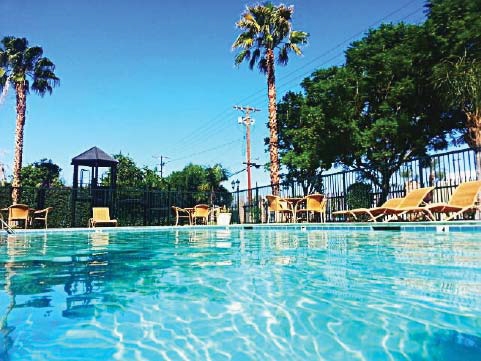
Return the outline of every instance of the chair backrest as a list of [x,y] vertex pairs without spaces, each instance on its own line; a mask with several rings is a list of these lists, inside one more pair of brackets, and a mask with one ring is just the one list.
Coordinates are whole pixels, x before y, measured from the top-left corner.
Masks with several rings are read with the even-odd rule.
[[324,195],[320,194],[312,194],[307,196],[306,197],[306,210],[313,211],[322,212],[325,207],[326,204]]
[[93,207],[92,211],[93,213],[93,219],[97,221],[110,221],[109,208],[107,207]]
[[403,200],[399,206],[399,208],[419,207],[428,194],[435,188],[433,187],[424,187],[426,188],[421,188],[415,189],[409,192],[403,199]]
[[207,217],[209,214],[209,206],[205,204],[199,204],[195,206],[194,207],[193,217]]
[[473,205],[475,203],[477,195],[481,190],[481,181],[470,181],[459,184],[453,193],[448,203],[450,205],[462,207]]
[[14,204],[16,205],[12,205],[8,208],[9,212],[9,218],[10,220],[17,219],[17,220],[22,219],[27,220],[28,218],[29,212],[29,208],[27,205],[21,204]]
[[271,211],[275,212],[287,209],[287,205],[285,204],[281,204],[283,203],[280,197],[279,196],[271,195],[267,195],[266,197],[268,204],[268,210]]
[[383,208],[396,208],[400,206],[400,205],[404,200],[403,196],[402,198],[392,198],[385,201],[381,206]]

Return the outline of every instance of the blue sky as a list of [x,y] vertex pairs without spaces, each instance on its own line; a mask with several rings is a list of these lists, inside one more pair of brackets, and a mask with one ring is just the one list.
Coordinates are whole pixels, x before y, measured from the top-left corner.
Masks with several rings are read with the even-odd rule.
[[[10,35],[27,38],[31,46],[42,46],[45,54],[56,64],[56,72],[61,80],[60,86],[43,98],[32,93],[28,98],[24,145],[24,165],[46,158],[51,159],[63,169],[62,176],[69,185],[72,179],[71,158],[95,145],[112,154],[121,152],[132,157],[139,166],[155,167],[159,155],[167,157],[163,175],[182,168],[189,163],[208,165],[219,163],[233,173],[243,169],[245,160],[245,127],[237,123],[239,112],[233,109],[233,105],[250,105],[262,110],[254,115],[256,122],[252,130],[252,162],[263,163],[269,161],[263,139],[268,136],[267,115],[266,78],[256,70],[251,71],[245,63],[236,69],[231,44],[239,33],[234,25],[249,2],[236,0],[222,1],[166,0],[162,1],[98,0],[71,1],[61,0],[0,0],[0,37]],[[400,22],[419,23],[424,21],[424,0],[387,1],[383,0],[341,0],[335,1],[293,0],[284,3],[295,7],[293,28],[310,33],[309,45],[303,48],[303,57],[291,55],[288,67],[277,67],[278,100],[287,90],[298,90],[299,83],[315,69],[342,64],[344,51],[351,41],[361,38],[363,33],[383,22]],[[7,174],[11,174],[15,125],[15,96],[11,90],[0,110],[0,161],[6,165]],[[262,185],[268,183],[268,173],[253,168],[252,179]],[[244,172],[232,177],[241,180],[241,189],[246,182]]]

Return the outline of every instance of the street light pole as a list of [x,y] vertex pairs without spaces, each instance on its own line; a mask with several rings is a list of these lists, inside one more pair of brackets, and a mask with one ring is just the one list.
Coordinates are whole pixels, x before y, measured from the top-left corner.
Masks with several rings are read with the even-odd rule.
[[246,168],[247,172],[248,204],[251,205],[252,201],[252,195],[251,174],[251,162],[250,139],[250,127],[254,122],[254,120],[250,118],[250,112],[260,111],[260,109],[255,108],[248,106],[237,106],[237,105],[233,108],[242,111],[245,115],[244,117],[240,117],[238,123],[246,125]]

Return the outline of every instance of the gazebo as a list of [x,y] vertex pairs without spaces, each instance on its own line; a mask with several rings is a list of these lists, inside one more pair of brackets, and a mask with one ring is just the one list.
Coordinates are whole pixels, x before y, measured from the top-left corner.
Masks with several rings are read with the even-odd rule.
[[[75,226],[76,201],[88,201],[91,203],[91,207],[98,206],[111,206],[114,191],[116,187],[117,167],[118,161],[99,148],[95,146],[82,153],[72,159],[71,163],[74,167],[73,178],[72,207],[72,226]],[[78,197],[79,179],[79,167],[83,167],[91,167],[89,184],[90,188],[89,197]],[[99,184],[99,168],[110,168],[110,183],[108,187],[101,187]]]

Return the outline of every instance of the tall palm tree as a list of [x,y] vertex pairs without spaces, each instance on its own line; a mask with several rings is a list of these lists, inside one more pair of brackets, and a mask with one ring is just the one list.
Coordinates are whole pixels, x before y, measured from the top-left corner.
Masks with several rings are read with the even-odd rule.
[[261,5],[248,6],[235,26],[243,31],[232,45],[232,49],[241,48],[235,59],[235,64],[238,65],[244,61],[248,61],[251,70],[257,64],[261,72],[267,75],[268,97],[269,127],[270,178],[273,194],[279,194],[279,171],[278,138],[276,107],[275,62],[281,65],[286,65],[288,61],[288,55],[291,50],[298,55],[302,55],[299,45],[307,43],[308,33],[292,30],[291,20],[294,10],[293,6],[279,5],[275,6],[271,3],[265,3]]
[[15,144],[14,162],[13,166],[12,199],[13,203],[18,203],[20,195],[21,174],[23,151],[23,141],[26,110],[26,101],[27,95],[31,89],[43,97],[47,92],[51,94],[53,87],[59,84],[59,78],[54,74],[55,66],[52,61],[43,56],[43,49],[40,47],[28,47],[28,43],[27,39],[8,36],[2,39],[0,47],[0,91],[10,83],[15,90],[16,94],[16,121]]

